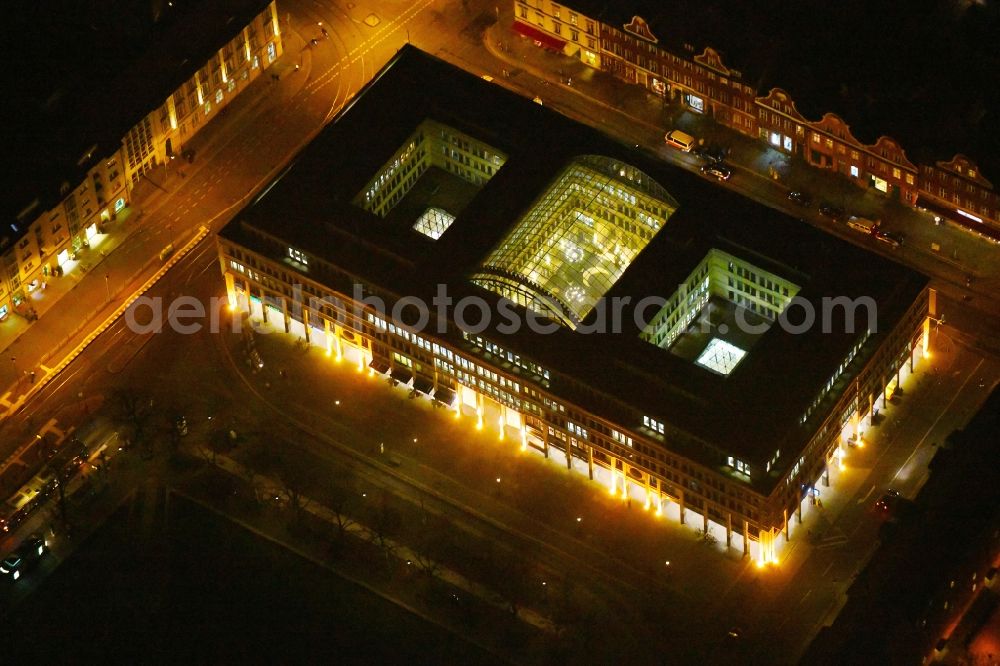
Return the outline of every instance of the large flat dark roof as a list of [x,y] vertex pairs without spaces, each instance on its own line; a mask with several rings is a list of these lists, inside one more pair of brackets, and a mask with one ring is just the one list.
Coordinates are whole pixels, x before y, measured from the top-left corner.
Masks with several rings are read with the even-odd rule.
[[845,119],[858,139],[871,144],[884,134],[899,141],[911,159],[929,164],[962,153],[978,163],[985,176],[1000,185],[1000,59],[995,37],[1000,33],[1000,3],[930,0],[902,3],[849,0],[840,2],[763,0],[758,2],[683,0],[664,2],[657,0],[571,0],[566,4],[619,29],[636,14],[645,19],[663,47],[690,58],[709,46],[721,53],[726,65],[743,73],[743,81],[764,95],[773,87],[786,89],[806,119],[817,120],[830,111]]
[[[679,203],[679,208],[606,295],[632,298],[623,311],[624,330],[616,334],[583,334],[564,327],[550,336],[525,330],[508,335],[491,328],[483,335],[553,371],[553,391],[631,427],[638,427],[636,413],[647,414],[750,461],[766,461],[777,448],[788,462],[812,432],[798,421],[862,335],[863,322],[856,333],[823,333],[816,328],[796,336],[772,326],[730,376],[719,376],[640,339],[632,307],[645,296],[669,297],[713,247],[783,276],[802,288],[798,295],[816,305],[826,296],[872,297],[878,305],[878,332],[868,342],[874,348],[927,286],[925,276],[832,237],[782,213],[753,202],[686,171],[664,163],[408,46],[353,99],[352,104],[299,154],[290,168],[256,201],[221,232],[223,236],[281,261],[286,250],[269,245],[252,227],[338,266],[359,280],[398,295],[416,295],[430,301],[441,283],[455,299],[474,293],[494,302],[496,297],[470,283],[469,276],[566,165],[580,155],[603,155],[636,167],[662,185]],[[351,204],[355,196],[425,118],[435,119],[508,153],[507,162],[458,216],[451,228],[436,242],[401,224],[384,220]],[[309,277],[325,281],[318,266]],[[844,331],[837,319],[832,329]]]
[[[9,234],[16,216],[37,198],[41,206],[33,215],[61,201],[60,185],[78,186],[89,167],[115,150],[128,130],[159,105],[267,5],[269,0],[182,0],[137,2],[133,0],[55,0],[51,2],[20,2],[6,11],[13,43],[4,44],[11,60],[6,67],[18,75],[17,83],[6,88],[3,154],[11,165],[0,200],[0,213],[7,220],[0,235]],[[92,158],[79,165],[80,158],[96,145]]]

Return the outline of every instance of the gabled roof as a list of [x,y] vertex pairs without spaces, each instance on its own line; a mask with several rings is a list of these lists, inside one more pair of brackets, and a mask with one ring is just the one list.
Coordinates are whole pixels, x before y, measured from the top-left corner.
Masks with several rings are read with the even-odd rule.
[[724,66],[742,72],[742,80],[763,96],[776,86],[789,92],[803,116],[813,121],[833,112],[849,123],[855,136],[869,146],[884,134],[898,140],[912,160],[930,164],[959,152],[971,157],[992,180],[1000,178],[1000,62],[995,36],[1000,34],[1000,4],[943,0],[872,4],[863,0],[839,2],[766,0],[755,2],[675,0],[667,3],[656,0],[567,0],[566,5],[620,29],[637,15],[646,21],[662,47],[693,60],[709,46],[720,55]]

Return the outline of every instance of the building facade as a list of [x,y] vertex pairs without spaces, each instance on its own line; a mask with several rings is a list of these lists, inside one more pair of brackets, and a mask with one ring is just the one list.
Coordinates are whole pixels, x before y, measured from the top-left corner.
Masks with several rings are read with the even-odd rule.
[[132,201],[132,191],[146,173],[181,154],[185,142],[192,137],[283,52],[275,2],[270,2],[262,10],[159,106],[149,112],[124,135],[111,151],[96,145],[80,156],[76,165],[87,174],[75,187],[65,181],[59,189],[57,203],[47,208],[40,197],[21,210],[12,226],[13,234],[0,239],[0,320],[16,312],[31,319],[36,316],[29,297],[37,290],[44,289],[48,281],[76,268],[76,253],[100,239],[105,230]]
[[256,16],[231,38],[180,86],[130,130],[122,140],[122,155],[128,181],[133,186],[138,183],[144,173],[181,154],[185,142],[213,118],[282,54],[283,49],[276,4],[272,1]]
[[[746,482],[754,474],[768,474],[783,454],[777,449],[769,460],[740,460],[718,449],[716,466],[671,452],[674,445],[689,436],[676,427],[621,403],[614,410],[633,414],[627,423],[577,403],[554,390],[552,370],[479,334],[464,333],[462,343],[416,331],[352,297],[351,291],[332,288],[331,283],[351,284],[358,279],[320,257],[309,255],[264,232],[244,226],[269,252],[218,237],[220,262],[233,310],[298,336],[326,351],[333,358],[356,364],[359,371],[383,373],[414,387],[504,438],[584,471],[615,495],[644,497],[646,508],[708,529],[710,522],[725,528],[728,546],[735,542],[760,562],[772,561],[778,535],[789,538],[793,516],[801,519],[802,504],[812,487],[830,484],[847,455],[848,448],[860,440],[873,417],[928,352],[928,301],[918,298],[883,344],[873,351],[862,344],[845,360],[823,394],[816,396],[813,413],[802,414],[815,432],[771,492],[764,495]],[[594,389],[571,377],[559,376],[561,386],[571,385],[571,395],[594,393]],[[371,286],[365,292],[385,299],[389,310],[402,297]],[[295,265],[309,266],[309,275],[303,275]]]
[[[678,52],[665,47],[649,25],[639,16],[619,25],[588,16],[571,5],[549,0],[514,0],[514,30],[551,49],[580,59],[583,63],[682,104],[690,111],[708,115],[720,124],[762,141],[777,151],[802,157],[811,166],[840,173],[862,187],[870,187],[909,205],[922,208],[994,241],[1000,241],[1000,196],[971,160],[959,154],[950,161],[918,166],[908,159],[898,141],[883,135],[873,144],[866,144],[853,136],[849,126],[837,115],[829,112],[817,121],[808,120],[798,112],[789,93],[775,87],[762,96],[749,82],[757,73],[743,73],[724,64],[718,52],[709,47],[699,53],[688,43]],[[594,40],[577,26],[595,26],[601,38]]]
[[[645,157],[522,98],[407,47],[356,96],[354,105],[316,137],[291,168],[217,236],[220,264],[231,309],[303,339],[364,373],[382,373],[453,409],[473,425],[585,474],[616,496],[641,502],[653,513],[725,535],[726,543],[764,562],[773,561],[780,534],[791,539],[794,519],[816,486],[833,481],[874,416],[927,353],[933,299],[925,278],[783,215],[715,188],[703,179]],[[794,300],[816,303],[830,293],[869,295],[878,302],[879,330],[852,329],[832,338],[818,329],[801,336],[775,326]],[[456,303],[472,295],[497,308],[539,313],[554,331],[471,329],[451,311],[419,326],[399,314],[415,298],[428,304],[443,284]],[[664,296],[647,326],[633,325],[609,335],[586,333],[610,295],[630,294],[632,307],[650,293]],[[722,316],[739,308],[764,328],[752,339],[705,342],[686,329],[709,310]],[[781,383],[761,380],[790,358],[798,358]],[[538,136],[551,148],[539,155]],[[683,337],[694,353],[678,350]]]

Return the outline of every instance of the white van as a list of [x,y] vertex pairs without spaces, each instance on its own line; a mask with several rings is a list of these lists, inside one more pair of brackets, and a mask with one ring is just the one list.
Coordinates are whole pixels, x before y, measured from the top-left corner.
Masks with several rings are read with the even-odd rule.
[[665,143],[686,152],[690,152],[697,144],[697,140],[692,136],[682,131],[676,129],[669,132],[665,135]]
[[852,216],[847,220],[847,225],[851,228],[867,234],[873,234],[879,225],[879,222],[860,217]]

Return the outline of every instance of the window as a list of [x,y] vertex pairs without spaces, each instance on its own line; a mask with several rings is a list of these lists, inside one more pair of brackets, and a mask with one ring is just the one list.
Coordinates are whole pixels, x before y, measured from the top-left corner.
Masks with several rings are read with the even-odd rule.
[[856,165],[851,165],[850,168],[850,172],[851,176],[856,178],[859,177],[859,169]]
[[570,23],[574,25],[577,25],[578,19],[578,17],[576,13],[570,12]]
[[643,416],[643,425],[651,430],[660,434],[664,434],[664,424],[658,421],[647,416]]
[[218,89],[215,96],[215,100],[217,104],[221,104],[224,95],[222,89]]
[[612,430],[612,436],[614,440],[618,442],[626,445],[631,448],[633,445],[633,441],[631,437],[624,434],[616,430]]
[[288,256],[294,261],[306,266],[308,265],[308,259],[306,255],[302,252],[293,248],[289,247],[288,250]]

